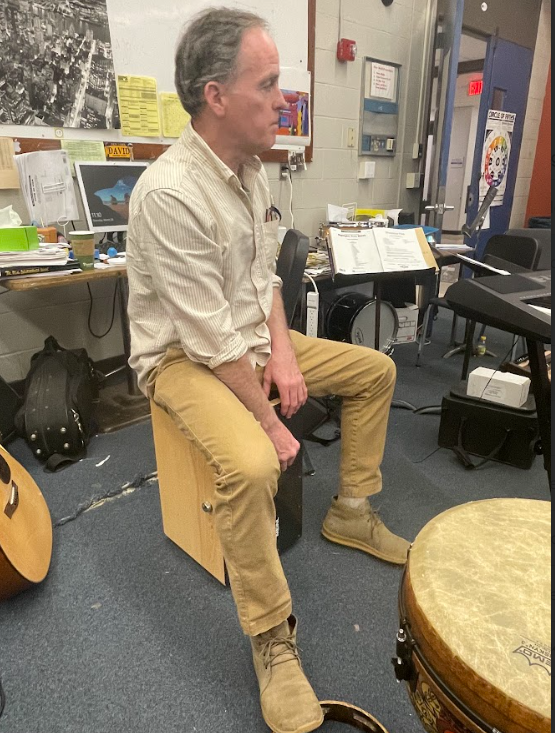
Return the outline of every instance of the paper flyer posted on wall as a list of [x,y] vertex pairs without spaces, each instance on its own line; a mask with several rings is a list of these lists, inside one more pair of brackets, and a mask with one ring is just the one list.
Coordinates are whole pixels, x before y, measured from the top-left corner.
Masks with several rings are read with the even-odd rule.
[[513,113],[496,110],[489,110],[486,128],[482,162],[482,172],[480,182],[480,199],[482,203],[491,186],[495,186],[498,190],[491,207],[503,206],[509,168],[512,145],[512,141],[517,115]]
[[97,129],[111,129],[120,127],[110,31],[108,21],[107,0],[53,0],[32,2],[28,0],[10,0],[0,3],[0,124],[29,125]]

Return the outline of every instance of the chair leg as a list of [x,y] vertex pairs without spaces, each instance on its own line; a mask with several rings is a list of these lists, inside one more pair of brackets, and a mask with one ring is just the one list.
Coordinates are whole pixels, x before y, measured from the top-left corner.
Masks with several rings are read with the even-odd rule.
[[416,366],[419,367],[423,350],[425,343],[427,337],[428,327],[430,321],[433,308],[432,306],[428,306],[424,319],[421,330],[419,341],[418,351],[417,355]]
[[451,329],[450,342],[451,350],[457,346],[456,337],[458,322],[458,317],[456,313],[453,313],[452,325]]
[[304,442],[301,449],[302,450],[302,454],[304,470],[305,475],[314,476],[316,472],[308,451]]

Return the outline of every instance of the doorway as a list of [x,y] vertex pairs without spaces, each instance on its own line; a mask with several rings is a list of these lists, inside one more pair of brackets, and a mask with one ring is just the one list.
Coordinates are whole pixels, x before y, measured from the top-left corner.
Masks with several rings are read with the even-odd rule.
[[443,222],[443,232],[450,234],[459,234],[467,219],[466,210],[467,191],[471,181],[474,159],[480,106],[483,89],[483,74],[488,45],[487,40],[469,34],[463,30],[461,39],[453,118],[453,123],[450,146],[446,190],[446,201],[455,208],[446,211]]
[[[431,75],[428,96],[428,129],[424,157],[424,180],[421,222],[439,229],[437,236],[440,241],[444,232],[461,232],[461,224],[474,222],[489,185],[499,186],[499,194],[490,208],[491,220],[482,234],[466,238],[466,243],[476,249],[476,256],[480,257],[488,238],[509,228],[528,94],[535,40],[537,36],[541,0],[530,0],[530,8],[518,2],[484,3],[481,7],[471,0],[430,0],[435,8],[435,36],[431,54]],[[477,122],[475,111],[461,110],[475,105],[478,110]],[[470,96],[477,99],[471,104]]]

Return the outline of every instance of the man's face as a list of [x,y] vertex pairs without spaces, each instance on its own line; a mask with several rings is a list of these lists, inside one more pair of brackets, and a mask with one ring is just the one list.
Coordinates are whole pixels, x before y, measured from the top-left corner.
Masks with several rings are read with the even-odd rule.
[[225,122],[227,130],[236,138],[238,147],[246,154],[257,155],[274,146],[279,125],[280,110],[287,106],[279,87],[280,68],[278,51],[271,37],[263,29],[251,29],[245,33],[238,59],[237,79],[222,87],[222,99],[225,104]]

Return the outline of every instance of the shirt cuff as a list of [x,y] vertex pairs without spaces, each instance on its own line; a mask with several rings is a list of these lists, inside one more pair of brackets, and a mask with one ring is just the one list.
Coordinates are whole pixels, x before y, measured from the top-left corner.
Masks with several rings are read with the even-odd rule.
[[248,349],[247,345],[240,336],[236,336],[224,350],[214,356],[208,361],[207,365],[209,369],[213,370],[222,364],[228,362],[233,362],[238,360],[247,353]]
[[272,287],[282,289],[283,282],[281,278],[274,274],[273,276],[272,274]]

